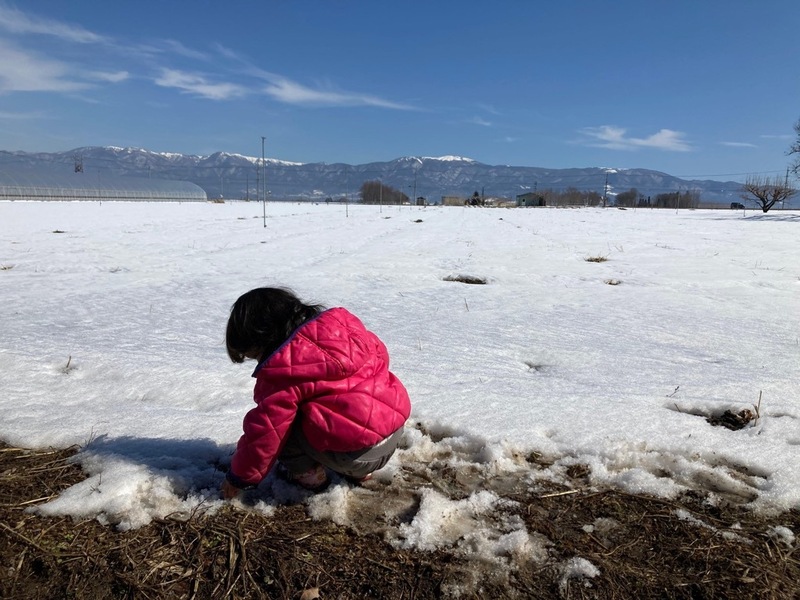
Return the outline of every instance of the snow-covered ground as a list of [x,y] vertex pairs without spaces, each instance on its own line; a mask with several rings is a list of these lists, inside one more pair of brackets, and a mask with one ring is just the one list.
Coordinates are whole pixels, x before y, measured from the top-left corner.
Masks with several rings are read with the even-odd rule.
[[[504,487],[559,479],[576,462],[591,466],[591,482],[667,497],[689,487],[712,491],[711,500],[738,499],[766,512],[800,506],[800,213],[591,209],[507,209],[378,207],[271,203],[264,228],[260,203],[0,203],[0,440],[22,447],[86,445],[77,457],[90,477],[38,509],[41,513],[96,517],[127,529],[167,514],[222,506],[217,490],[252,399],[252,364],[232,365],[224,351],[224,329],[230,305],[243,292],[262,285],[289,286],[307,301],[348,307],[388,344],[393,370],[408,387],[414,408],[403,446],[372,487],[354,489],[341,483],[312,498],[269,476],[249,502],[268,515],[276,503],[295,497],[307,503],[312,516],[355,525],[369,514],[386,522],[386,538],[399,546],[425,549],[448,544],[496,557],[544,552],[534,533],[512,519],[487,518],[502,508]],[[759,418],[738,432],[709,424],[706,418],[758,407]],[[462,486],[458,495],[436,482],[446,467],[455,467]],[[533,468],[523,459],[533,451],[555,463],[550,468]],[[458,274],[486,278],[486,285],[468,285],[444,279]],[[420,486],[392,487],[410,471],[420,476]],[[393,526],[391,517],[414,505],[414,519]]]

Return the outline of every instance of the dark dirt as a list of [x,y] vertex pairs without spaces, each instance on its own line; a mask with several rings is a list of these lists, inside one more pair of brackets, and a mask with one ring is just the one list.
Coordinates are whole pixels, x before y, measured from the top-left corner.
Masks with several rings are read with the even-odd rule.
[[[757,516],[742,505],[710,506],[699,493],[668,501],[583,486],[587,470],[573,469],[574,487],[552,485],[535,493],[509,495],[513,503],[507,510],[523,520],[529,532],[547,540],[546,558],[521,564],[503,572],[480,568],[468,557],[441,550],[429,552],[398,550],[377,533],[358,533],[326,521],[311,520],[303,503],[279,507],[272,518],[231,506],[213,516],[197,515],[186,521],[166,519],[125,533],[95,521],[74,521],[69,518],[45,518],[26,511],[84,478],[80,468],[67,461],[75,449],[35,452],[0,445],[0,597],[5,599],[104,598],[142,598],[411,599],[444,598],[681,598],[692,599],[729,598],[799,599],[800,566],[796,546],[769,534],[774,526],[786,527],[797,534],[800,524],[799,511],[772,517]],[[593,577],[569,577],[564,567],[580,556],[600,571]]]

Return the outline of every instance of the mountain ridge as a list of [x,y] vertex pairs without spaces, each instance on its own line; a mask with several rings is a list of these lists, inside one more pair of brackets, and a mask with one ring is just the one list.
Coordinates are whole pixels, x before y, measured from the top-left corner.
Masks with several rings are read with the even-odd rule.
[[469,197],[476,192],[489,197],[512,198],[523,193],[548,189],[561,190],[572,188],[611,196],[635,187],[644,196],[655,196],[662,193],[694,191],[699,193],[702,202],[723,204],[740,201],[742,183],[710,180],[686,180],[656,170],[603,167],[575,167],[558,169],[485,164],[466,157],[451,155],[439,157],[401,157],[393,160],[352,165],[345,163],[299,163],[270,158],[253,157],[220,151],[204,156],[152,151],[136,147],[89,146],[61,152],[44,152],[0,151],[0,169],[15,168],[52,173],[71,173],[78,164],[84,171],[113,176],[151,177],[191,181],[204,189],[209,198],[260,199],[263,195],[265,173],[267,194],[271,199],[308,200],[345,197],[355,200],[364,181],[378,180],[413,197],[424,197],[437,204],[443,196]]

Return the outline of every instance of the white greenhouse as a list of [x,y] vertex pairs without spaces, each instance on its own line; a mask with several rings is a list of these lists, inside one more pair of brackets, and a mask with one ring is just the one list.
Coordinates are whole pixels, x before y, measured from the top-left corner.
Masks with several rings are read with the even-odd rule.
[[206,192],[195,184],[183,181],[103,175],[84,173],[44,173],[37,171],[6,170],[0,170],[0,201],[6,200],[97,201],[101,200],[118,201],[207,201]]

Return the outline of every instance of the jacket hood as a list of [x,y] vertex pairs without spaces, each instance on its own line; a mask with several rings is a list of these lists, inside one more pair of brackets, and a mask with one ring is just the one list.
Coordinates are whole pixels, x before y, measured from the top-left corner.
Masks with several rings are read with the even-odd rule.
[[332,380],[348,377],[363,367],[372,354],[370,339],[374,340],[359,319],[343,308],[334,308],[325,311],[313,319],[300,326],[281,347],[259,364],[254,373],[254,377],[278,377],[288,382],[297,376],[305,380],[312,378],[326,380]]

